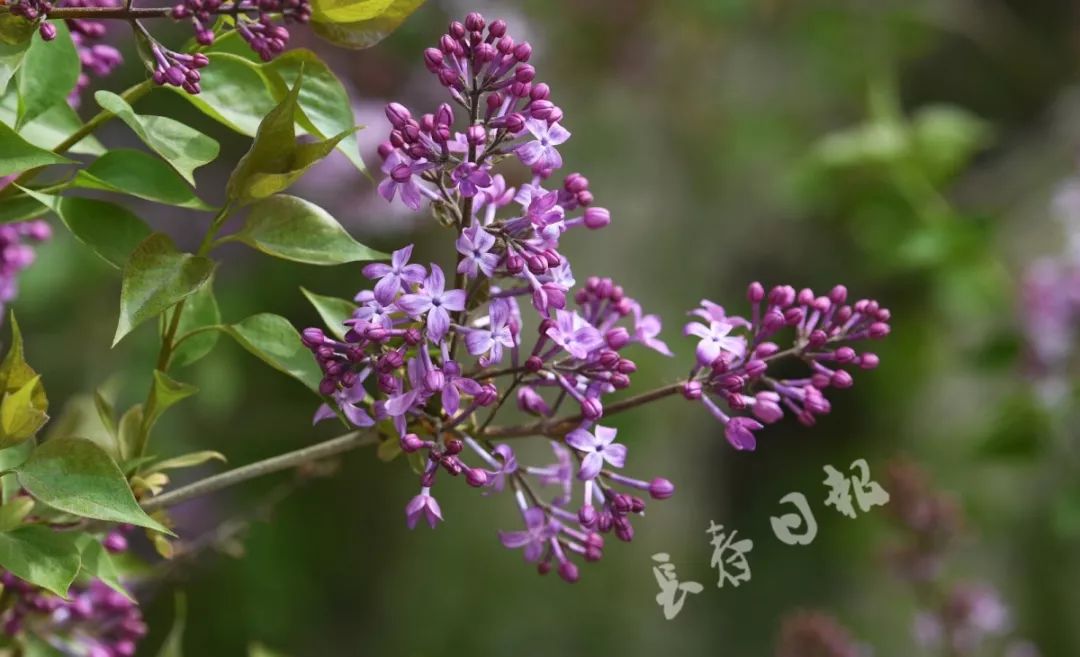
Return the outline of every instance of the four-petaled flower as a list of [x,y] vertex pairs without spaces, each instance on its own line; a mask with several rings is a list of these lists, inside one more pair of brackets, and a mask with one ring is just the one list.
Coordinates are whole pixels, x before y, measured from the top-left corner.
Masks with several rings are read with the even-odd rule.
[[657,338],[661,331],[661,322],[658,316],[654,314],[644,315],[640,304],[634,302],[632,309],[634,320],[634,339],[641,344],[667,356],[673,355],[665,342]]
[[[391,263],[388,265],[384,263],[371,263],[365,266],[362,271],[365,277],[378,280],[374,288],[374,298],[378,300],[382,306],[388,306],[404,285],[412,283],[420,283],[424,278],[425,271],[422,265],[409,263],[414,246],[411,244],[403,248],[395,251],[391,254]],[[361,301],[358,294],[357,302]]]
[[540,507],[530,507],[523,512],[526,528],[525,530],[505,532],[499,531],[500,540],[504,546],[510,549],[524,548],[524,558],[530,562],[536,562],[541,558],[547,541],[553,536],[554,532],[547,521],[545,512]]
[[562,167],[562,158],[556,147],[567,141],[572,134],[558,123],[550,124],[545,120],[537,119],[529,119],[525,124],[526,129],[532,134],[535,139],[522,144],[515,149],[515,153],[523,164],[531,167],[535,171],[546,171]]
[[450,329],[450,311],[463,311],[465,306],[466,293],[459,289],[445,290],[445,277],[441,267],[432,263],[430,273],[416,293],[403,295],[398,301],[398,306],[412,318],[417,319],[426,314],[428,337],[436,342],[440,342]]
[[593,432],[580,428],[572,431],[566,435],[566,443],[584,454],[578,476],[582,480],[588,480],[593,478],[599,473],[605,462],[614,467],[620,468],[624,465],[627,452],[625,445],[613,442],[617,433],[616,429],[597,425]]
[[489,311],[489,321],[487,327],[469,329],[465,336],[466,347],[472,356],[481,356],[480,363],[485,367],[501,362],[504,347],[511,348],[515,345],[512,331],[509,325],[511,314],[510,304],[504,300],[498,299],[491,303]]
[[409,529],[414,529],[421,516],[425,517],[430,527],[434,528],[437,523],[443,520],[440,507],[436,499],[430,495],[430,489],[424,486],[419,494],[412,498],[406,507],[406,518]]
[[741,358],[745,355],[746,341],[744,337],[738,336],[728,336],[736,324],[728,320],[721,320],[713,319],[707,325],[697,322],[688,323],[684,330],[684,334],[697,336],[701,339],[696,349],[696,353],[699,364],[706,367],[710,366],[723,353],[729,353],[737,358]]
[[490,252],[497,242],[495,237],[478,225],[474,225],[465,229],[457,240],[456,245],[457,250],[463,257],[457,268],[458,272],[474,278],[478,277],[478,271],[488,277],[492,277],[499,260],[498,255]]
[[735,449],[739,450],[754,451],[756,448],[756,437],[752,432],[763,428],[762,424],[751,418],[743,416],[737,416],[730,419],[725,426],[725,436],[728,441]]
[[452,181],[457,187],[462,196],[468,198],[476,196],[478,193],[492,185],[493,180],[487,168],[472,162],[463,162],[452,171],[451,176]]
[[[393,200],[396,193],[400,193],[401,200],[406,206],[415,211],[419,210],[422,201],[423,191],[413,176],[436,166],[432,162],[418,161],[410,163],[406,162],[401,159],[399,163],[386,167],[388,175],[378,186],[378,192],[388,202]],[[392,163],[389,158],[387,164]]]
[[589,353],[605,344],[600,332],[577,313],[563,310],[555,310],[556,316],[555,325],[547,329],[546,335],[577,359],[585,359]]

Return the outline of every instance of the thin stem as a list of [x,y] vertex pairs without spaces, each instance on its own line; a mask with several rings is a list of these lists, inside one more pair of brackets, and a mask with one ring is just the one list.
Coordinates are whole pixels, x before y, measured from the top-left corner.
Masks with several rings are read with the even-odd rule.
[[[585,419],[583,415],[579,414],[574,416],[556,420],[542,420],[531,424],[508,427],[492,427],[485,430],[481,435],[485,438],[503,438],[526,437],[540,435],[556,438],[564,435]],[[681,392],[687,381],[680,381],[675,383],[660,387],[625,399],[604,408],[604,418],[672,395]]]
[[289,469],[308,463],[350,451],[355,448],[372,445],[378,442],[377,434],[370,432],[352,432],[320,443],[259,461],[212,476],[144,501],[141,506],[148,511],[169,507],[191,499],[212,493],[255,478]]

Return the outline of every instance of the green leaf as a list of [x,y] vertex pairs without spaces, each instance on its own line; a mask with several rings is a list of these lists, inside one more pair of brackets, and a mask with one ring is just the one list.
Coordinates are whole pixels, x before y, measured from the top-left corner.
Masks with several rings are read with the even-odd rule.
[[95,93],[95,98],[101,107],[113,113],[132,129],[146,145],[163,157],[189,184],[194,185],[193,170],[214,160],[219,152],[219,145],[215,140],[171,118],[151,115],[137,115],[126,101],[116,94],[103,90]]
[[34,525],[19,528],[9,532],[0,533],[0,566],[26,581],[44,588],[57,595],[65,597],[80,568],[79,552],[70,533],[58,532],[40,525]]
[[20,484],[37,500],[58,510],[79,516],[107,521],[133,524],[169,534],[169,530],[148,516],[137,503],[121,470],[105,451],[91,441],[80,438],[63,438],[46,441],[32,452],[29,459],[15,470]]
[[310,351],[302,344],[300,336],[290,322],[282,316],[265,313],[249,317],[236,324],[223,326],[223,330],[234,338],[242,347],[274,368],[293,377],[313,391],[317,391],[322,377],[322,373]]
[[81,71],[81,63],[65,21],[51,21],[58,34],[52,41],[45,42],[39,33],[34,35],[17,76],[19,103],[17,127],[21,127],[58,103],[66,103],[66,99],[75,86]]
[[182,400],[197,393],[198,387],[174,380],[160,370],[155,370],[153,374],[154,381],[151,388],[145,421],[144,431],[148,432],[165,411]]
[[129,459],[134,457],[139,450],[143,424],[143,404],[136,404],[128,409],[121,418],[118,427],[118,442],[121,459]]
[[0,404],[0,448],[10,447],[29,439],[48,421],[48,416],[43,410],[36,407],[33,398],[40,385],[40,377],[36,376],[14,392],[5,393]]
[[360,171],[365,171],[365,166],[360,156],[358,142],[354,131],[356,127],[351,103],[344,87],[327,65],[313,52],[303,49],[294,49],[264,65],[264,69],[277,97],[285,99],[290,88],[297,83],[303,69],[303,84],[300,90],[298,100],[300,111],[299,122],[308,132],[328,140],[336,135],[345,135],[336,146]]
[[15,75],[22,63],[36,29],[34,24],[18,16],[14,16],[9,13],[0,13],[0,97],[6,92],[8,84]]
[[52,152],[33,145],[25,140],[6,124],[0,123],[0,177],[22,172],[30,169],[52,165],[71,163],[71,160]]
[[295,130],[295,122],[298,111],[298,98],[302,84],[301,76],[297,75],[294,85],[284,98],[262,121],[249,151],[240,161],[230,177],[227,187],[228,198],[244,203],[268,197],[287,188],[304,174],[308,168],[326,156],[344,139],[357,129],[351,125],[343,132],[325,141],[297,144]]
[[75,543],[80,552],[81,562],[81,570],[87,574],[98,579],[115,591],[121,594],[131,602],[135,602],[133,596],[125,589],[120,580],[120,575],[110,554],[96,538],[87,534],[83,534],[76,538]]
[[137,326],[143,322],[154,317],[195,292],[209,281],[214,267],[213,262],[207,258],[179,252],[167,235],[155,233],[138,245],[124,267],[120,306],[120,317],[113,343],[113,347]]
[[119,269],[123,268],[136,247],[151,234],[151,229],[140,219],[124,207],[106,201],[77,197],[58,197],[24,189],[25,193],[51,209],[64,223],[76,238],[87,246],[106,262]]
[[210,52],[211,64],[200,70],[202,91],[195,96],[175,87],[168,87],[183,97],[206,115],[238,133],[254,137],[262,119],[275,107],[276,101],[258,64],[232,54],[217,52]]
[[402,22],[422,4],[424,0],[314,0],[312,23],[315,33],[336,45],[349,48],[360,49],[373,46],[398,28]]
[[[74,109],[65,102],[54,105],[39,116],[20,128],[18,132],[24,139],[40,148],[53,149],[83,127],[83,123]],[[18,105],[17,95],[13,93],[0,98],[0,121],[9,125],[16,125]],[[82,154],[100,155],[106,150],[95,137],[89,134],[69,149],[70,152]]]
[[20,328],[15,317],[14,310],[10,315],[11,333],[11,345],[0,366],[0,391],[7,393],[14,393],[22,389],[31,381],[38,381],[36,385],[32,387],[31,404],[36,408],[44,412],[48,409],[48,400],[44,387],[40,382],[38,375],[25,360],[23,341]]
[[33,509],[35,505],[34,500],[29,497],[24,496],[17,497],[0,506],[0,532],[8,532],[20,526]]
[[335,336],[343,340],[348,329],[344,324],[345,320],[350,319],[356,309],[356,304],[348,300],[335,297],[320,295],[301,287],[301,291],[317,311],[324,323]]
[[191,364],[205,357],[216,345],[220,335],[217,330],[205,330],[189,337],[184,337],[193,330],[217,326],[221,320],[220,311],[213,292],[213,278],[209,282],[188,298],[184,306],[178,327],[178,344],[173,353],[171,361],[172,366],[180,367]]
[[271,650],[264,645],[256,642],[249,645],[248,657],[286,657],[281,653]]
[[95,390],[93,397],[95,408],[103,425],[111,436],[115,439],[119,436],[119,428],[115,416],[115,411],[112,403],[104,396],[100,390]]
[[168,205],[206,210],[212,208],[198,198],[188,184],[169,166],[161,160],[143,151],[118,149],[109,152],[97,159],[87,168],[77,172],[73,183],[77,187],[117,192]]
[[178,593],[175,597],[175,607],[173,624],[156,657],[183,657],[183,640],[186,624],[186,599],[183,595]]
[[[12,470],[26,461],[35,446],[35,441],[25,441],[15,446],[0,450],[0,471]],[[0,477],[0,491],[2,491],[2,501],[7,504],[18,498],[21,489],[15,477]]]
[[225,239],[240,241],[265,253],[288,260],[317,265],[333,265],[386,258],[387,256],[355,241],[331,215],[317,205],[296,197],[285,195],[276,195],[253,204],[242,229]]
[[221,452],[206,450],[208,451],[199,451],[164,460],[153,464],[146,469],[147,471],[160,472],[172,469],[180,469],[198,466],[213,460],[217,460],[223,462],[227,462],[226,458]]
[[34,219],[46,213],[50,210],[32,197],[21,195],[0,199],[0,223],[12,223]]

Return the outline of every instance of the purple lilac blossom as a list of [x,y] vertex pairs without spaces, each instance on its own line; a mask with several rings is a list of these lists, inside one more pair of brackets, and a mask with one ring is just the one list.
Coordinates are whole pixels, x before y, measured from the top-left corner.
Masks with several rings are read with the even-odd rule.
[[[419,493],[405,507],[410,528],[424,518],[433,527],[444,518],[434,494],[443,480],[457,478],[487,493],[511,493],[522,515],[523,527],[499,533],[504,546],[523,549],[542,575],[554,570],[567,582],[579,579],[578,562],[601,559],[607,533],[626,543],[634,537],[633,519],[644,514],[646,497],[661,501],[674,495],[675,485],[663,477],[636,478],[620,471],[627,463],[627,449],[615,440],[615,430],[598,425],[610,397],[630,387],[637,365],[625,352],[638,346],[670,356],[660,320],[610,278],[591,276],[579,283],[560,245],[569,232],[610,226],[611,212],[595,204],[588,179],[578,172],[554,179],[563,159],[557,150],[570,136],[548,85],[536,79],[530,44],[516,42],[501,19],[489,23],[476,13],[451,23],[436,47],[424,51],[424,63],[450,96],[432,112],[418,115],[394,102],[384,109],[391,133],[378,150],[383,162],[380,195],[418,210],[428,202],[442,226],[453,229],[454,282],[447,281],[439,263],[425,269],[409,263],[412,245],[394,252],[390,264],[370,264],[362,271],[376,286],[355,296],[358,306],[339,341],[312,327],[301,334],[324,374],[319,390],[353,426],[375,422],[383,437],[423,463]],[[688,331],[701,339],[697,361],[686,381],[669,386],[654,399],[679,393],[702,402],[722,421],[731,444],[748,451],[756,446],[755,432],[790,410],[806,423],[829,408],[820,389],[850,385],[850,375],[840,365],[875,366],[876,355],[856,353],[845,343],[888,333],[888,312],[869,300],[846,306],[842,287],[823,300],[781,287],[764,310],[753,308],[752,321],[726,315],[721,307],[704,301]],[[547,440],[556,454],[552,464],[525,464],[503,439],[515,436]],[[765,377],[771,359],[797,355],[813,369],[805,381]],[[539,418],[533,426],[501,427],[492,423],[511,395],[523,411]],[[514,188],[489,168],[498,160],[520,161],[527,169],[528,181]],[[785,353],[767,339],[784,327],[795,328],[795,345]],[[318,414],[326,418],[336,409],[325,405]],[[750,299],[761,305],[763,288]]]

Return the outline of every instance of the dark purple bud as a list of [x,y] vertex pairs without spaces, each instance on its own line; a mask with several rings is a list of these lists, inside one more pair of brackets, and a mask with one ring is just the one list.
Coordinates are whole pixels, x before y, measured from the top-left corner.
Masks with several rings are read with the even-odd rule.
[[891,331],[889,324],[882,322],[874,322],[869,328],[869,336],[873,339],[880,339],[886,337]]
[[482,406],[488,406],[496,402],[498,398],[498,392],[496,387],[491,384],[484,384],[475,397],[475,401]]
[[850,373],[844,370],[836,370],[831,377],[831,385],[840,389],[851,387],[853,384],[853,379]]
[[631,337],[627,329],[623,327],[616,327],[608,331],[605,335],[605,340],[608,346],[614,350],[619,350],[626,346],[630,342]]
[[461,23],[457,21],[452,21],[448,27],[448,32],[451,37],[456,40],[461,39],[466,35],[466,27]]
[[760,282],[755,281],[748,286],[747,295],[748,300],[752,303],[758,303],[764,299],[765,293],[763,286]]
[[636,364],[634,361],[627,359],[621,359],[616,366],[617,371],[622,374],[631,374],[637,371]]
[[511,254],[506,257],[505,264],[506,271],[512,275],[518,275],[525,269],[525,260],[519,255],[515,254]]
[[531,57],[532,51],[531,45],[527,42],[522,43],[517,45],[514,50],[514,56],[516,60],[523,63],[528,61]]
[[57,34],[56,26],[49,22],[43,22],[39,27],[39,34],[44,41],[50,41],[56,38]]
[[313,349],[322,345],[325,341],[325,335],[322,330],[315,328],[306,328],[302,334],[302,341],[309,349]]
[[470,12],[466,17],[464,24],[466,29],[470,31],[477,32],[482,31],[485,25],[485,21],[481,14],[474,12]]
[[594,507],[590,505],[585,505],[580,508],[578,514],[578,520],[583,527],[591,529],[596,526],[598,515]]
[[753,353],[753,357],[762,359],[767,358],[779,352],[780,348],[778,345],[772,342],[763,342],[756,347]]
[[809,347],[816,349],[826,344],[828,337],[826,333],[820,329],[816,329],[811,332],[807,339]]
[[560,563],[558,570],[559,576],[565,581],[569,583],[574,583],[578,581],[579,577],[579,571],[576,565],[567,560]]
[[607,209],[599,207],[589,207],[584,214],[584,224],[591,229],[600,229],[610,224],[610,214]]
[[528,371],[533,373],[538,372],[543,368],[543,361],[539,356],[533,355],[528,358],[525,363],[525,369]]
[[435,48],[427,48],[424,52],[424,57],[425,65],[432,73],[439,71],[442,66],[444,59],[442,51]]
[[794,308],[789,308],[784,314],[785,323],[790,326],[796,325],[802,322],[804,315],[802,308],[796,307]]
[[470,468],[465,471],[467,483],[471,486],[477,488],[482,487],[488,483],[488,476],[486,472],[478,468]]
[[702,385],[700,382],[695,380],[696,381],[687,381],[682,388],[682,393],[685,398],[692,401],[699,400],[702,395]]
[[123,552],[127,549],[128,545],[127,539],[119,532],[114,532],[109,533],[102,542],[103,547],[108,551],[112,553],[118,553]]
[[[535,79],[535,68],[530,65],[521,65],[516,68],[514,72],[514,78],[516,82],[529,83]],[[531,92],[531,86],[530,88],[530,94]]]
[[666,479],[657,477],[650,482],[649,489],[649,494],[654,499],[662,500],[670,498],[674,494],[675,488],[673,483]]
[[450,438],[444,441],[445,449],[446,454],[457,455],[464,449],[464,444],[461,440],[454,438]]
[[835,350],[834,355],[837,362],[845,364],[855,362],[857,355],[853,348],[847,346],[843,346]]
[[745,367],[746,376],[752,379],[759,377],[764,374],[767,369],[767,365],[765,361],[759,359],[755,359],[748,362]]
[[599,399],[594,397],[588,397],[583,400],[581,404],[582,412],[585,418],[592,420],[596,420],[602,417],[603,411],[602,405]]
[[771,307],[765,314],[762,320],[762,325],[766,332],[772,333],[781,329],[785,324],[785,316],[777,307]]
[[872,353],[865,353],[861,356],[859,365],[863,369],[873,369],[877,367],[879,363],[879,359],[877,355]]
[[408,433],[400,438],[400,446],[403,451],[407,453],[413,453],[424,447],[424,441],[415,434],[413,433]]
[[542,100],[547,100],[550,96],[550,87],[545,83],[538,83],[534,85],[530,91],[530,98],[535,101]]
[[486,129],[481,125],[473,125],[468,127],[466,134],[468,143],[474,145],[481,145],[485,143],[487,135]]
[[488,30],[489,33],[492,37],[499,38],[503,37],[507,31],[507,22],[502,19],[497,19],[489,25]]
[[337,380],[328,377],[321,380],[319,387],[319,392],[324,396],[329,396],[337,390]]
[[400,103],[392,102],[387,105],[385,109],[385,114],[391,125],[398,129],[403,128],[412,117],[410,111]]

